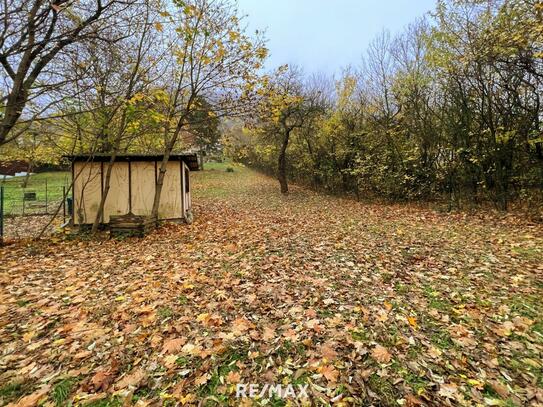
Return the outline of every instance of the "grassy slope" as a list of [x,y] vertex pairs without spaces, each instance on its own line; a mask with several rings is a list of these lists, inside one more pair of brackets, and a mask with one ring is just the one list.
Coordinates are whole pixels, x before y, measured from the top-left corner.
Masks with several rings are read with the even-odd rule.
[[[367,205],[317,194],[294,186],[288,198],[280,195],[275,181],[240,167],[227,174],[223,163],[193,175],[195,223],[189,226],[170,225],[141,240],[95,242],[59,241],[0,249],[0,307],[1,345],[6,351],[0,357],[0,366],[5,366],[0,397],[7,401],[38,390],[43,377],[54,377],[42,398],[106,397],[100,405],[120,405],[123,401],[112,395],[115,386],[125,388],[127,376],[137,389],[132,399],[194,403],[206,397],[236,406],[232,383],[309,383],[314,404],[326,404],[336,396],[346,405],[389,405],[425,403],[431,405],[526,405],[543,396],[542,352],[543,346],[543,229],[510,217],[447,215],[405,206]],[[61,377],[49,376],[60,370]]]

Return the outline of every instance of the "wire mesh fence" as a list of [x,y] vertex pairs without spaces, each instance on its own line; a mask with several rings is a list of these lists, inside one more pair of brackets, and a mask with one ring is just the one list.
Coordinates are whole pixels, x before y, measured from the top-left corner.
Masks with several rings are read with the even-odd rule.
[[69,187],[70,181],[70,174],[65,172],[54,172],[50,173],[34,174],[29,177],[0,178],[0,186],[2,190],[0,219],[1,237],[30,237],[39,230],[41,225],[47,223],[51,216],[56,214],[59,219],[66,218],[66,203],[64,198]]

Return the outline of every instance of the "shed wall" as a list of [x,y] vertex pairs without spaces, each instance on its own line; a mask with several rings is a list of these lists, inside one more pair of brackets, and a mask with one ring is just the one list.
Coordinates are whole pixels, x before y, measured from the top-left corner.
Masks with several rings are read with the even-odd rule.
[[[108,223],[111,215],[123,215],[129,212],[129,163],[123,162],[117,162],[113,164],[110,180],[110,188],[105,202],[102,223]],[[105,181],[107,171],[108,163],[103,163],[103,170],[104,174],[103,176],[105,184]]]
[[[116,162],[112,169],[109,192],[105,203],[102,222],[108,223],[111,215],[122,215],[131,211],[135,214],[147,216],[151,214],[156,185],[157,167],[160,163],[153,162],[139,161],[137,162]],[[75,162],[73,166],[74,176],[74,224],[92,224],[96,216],[99,206],[108,163],[97,163]],[[190,208],[190,192],[186,195],[184,170],[188,167],[181,161],[171,161],[167,165],[159,210],[159,219],[179,219],[184,217],[185,211]]]
[[101,198],[101,163],[92,163],[78,162],[74,164],[74,178],[75,178],[73,195],[74,197],[74,218],[73,220],[75,224],[84,224],[93,223],[97,213]]
[[151,214],[155,191],[156,178],[155,177],[155,162],[135,162],[131,164],[132,176],[132,212],[137,215],[144,216],[150,216]]
[[[188,167],[185,163],[182,163],[183,173],[183,182],[182,186],[183,202],[183,214],[184,216],[187,211],[191,210],[191,206],[190,177],[190,171]],[[187,192],[187,181],[188,183],[188,187],[189,187]],[[189,179],[186,178],[188,177]]]
[[174,162],[168,162],[161,194],[161,200],[159,208],[159,219],[178,219],[183,217],[181,197],[181,164],[178,160]]

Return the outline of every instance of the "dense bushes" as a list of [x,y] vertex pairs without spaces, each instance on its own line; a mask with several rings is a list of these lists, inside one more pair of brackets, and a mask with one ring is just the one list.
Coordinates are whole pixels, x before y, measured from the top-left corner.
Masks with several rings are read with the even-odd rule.
[[512,0],[481,4],[473,1],[440,2],[432,20],[416,22],[395,39],[384,33],[371,44],[362,66],[356,70],[346,70],[339,81],[322,78],[305,78],[299,73],[287,79],[292,82],[295,78],[300,86],[278,87],[290,94],[292,103],[282,95],[283,105],[274,107],[274,117],[260,116],[260,122],[241,132],[231,132],[227,141],[229,150],[237,159],[267,172],[276,172],[279,150],[283,143],[281,122],[288,124],[288,114],[296,111],[305,119],[295,125],[288,141],[287,170],[289,177],[330,191],[400,200],[421,200],[447,198],[451,205],[469,201],[491,200],[504,210],[512,199],[541,198],[543,187],[543,150],[541,96],[543,88],[543,5],[529,0]]

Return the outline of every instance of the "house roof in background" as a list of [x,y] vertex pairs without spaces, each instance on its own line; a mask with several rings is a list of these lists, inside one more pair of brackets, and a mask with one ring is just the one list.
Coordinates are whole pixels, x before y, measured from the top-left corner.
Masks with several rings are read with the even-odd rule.
[[17,173],[28,172],[30,166],[29,162],[22,160],[12,160],[8,161],[0,161],[0,175],[4,175],[13,176]]
[[[134,162],[143,161],[148,162],[163,161],[163,155],[159,154],[120,154],[115,157],[115,162]],[[72,162],[109,162],[111,159],[111,154],[97,153],[95,154],[81,154],[65,156],[63,157]],[[198,154],[189,153],[183,154],[171,154],[168,161],[184,161],[191,171],[195,171],[199,170]]]

